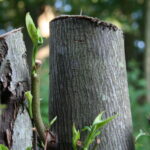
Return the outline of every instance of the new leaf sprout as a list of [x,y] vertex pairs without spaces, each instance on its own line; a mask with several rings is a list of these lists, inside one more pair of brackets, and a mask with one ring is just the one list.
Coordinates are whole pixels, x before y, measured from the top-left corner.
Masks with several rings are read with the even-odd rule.
[[55,122],[57,120],[57,116],[56,116],[50,121],[49,126],[50,129],[51,127]]
[[[102,118],[104,112],[101,112],[94,120],[92,124],[93,125],[87,126],[85,126],[81,131],[87,131],[87,135],[84,141],[83,140],[82,150],[89,150],[90,145],[95,141],[98,135],[100,135],[101,131],[99,130],[115,118],[117,115],[110,117],[104,120]],[[73,135],[72,142],[73,146],[73,150],[77,150],[77,143],[80,139],[80,131],[76,129],[74,124],[72,130]],[[93,150],[95,150],[97,146],[97,144],[99,144],[99,142],[96,142],[96,143],[93,148]]]
[[25,98],[27,99],[28,105],[28,109],[30,117],[33,118],[32,109],[32,101],[33,95],[32,97],[31,91],[27,91],[26,93],[25,91]]
[[43,37],[41,35],[39,28],[36,28],[36,27],[31,16],[30,15],[29,11],[26,15],[26,16],[25,20],[28,33],[31,39],[33,44],[33,48],[32,61],[32,66],[34,69],[36,56],[37,55],[37,51],[40,45],[41,46],[43,43]]
[[5,145],[1,144],[0,145],[0,150],[8,150],[8,149]]

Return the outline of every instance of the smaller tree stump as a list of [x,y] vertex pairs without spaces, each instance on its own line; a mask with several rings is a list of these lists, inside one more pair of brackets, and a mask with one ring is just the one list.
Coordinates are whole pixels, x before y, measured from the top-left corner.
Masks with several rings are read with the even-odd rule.
[[1,116],[0,129],[0,144],[3,144],[9,147],[9,149],[14,150],[25,150],[27,147],[32,146],[32,124],[28,113],[24,104],[25,104],[25,99],[24,95],[25,91],[30,90],[30,83],[29,72],[28,67],[26,61],[26,49],[23,40],[23,36],[21,32],[21,28],[20,28],[3,35],[0,35],[0,104],[4,104],[8,107],[2,112]]

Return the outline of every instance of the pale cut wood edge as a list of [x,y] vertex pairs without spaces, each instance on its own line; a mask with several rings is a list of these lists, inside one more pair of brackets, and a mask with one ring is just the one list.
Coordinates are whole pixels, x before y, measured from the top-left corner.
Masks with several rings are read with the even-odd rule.
[[114,24],[103,21],[98,18],[96,18],[88,16],[74,15],[61,15],[57,17],[52,20],[51,22],[53,22],[57,20],[68,19],[74,18],[75,19],[82,19],[91,21],[91,23],[93,23],[98,26],[101,26],[108,27],[108,28],[113,30],[114,31],[120,30],[122,33],[122,30],[115,25]]
[[8,36],[13,33],[19,31],[23,29],[23,27],[18,27],[20,28],[14,29],[6,33],[0,35],[0,39],[2,39],[6,37],[7,36]]

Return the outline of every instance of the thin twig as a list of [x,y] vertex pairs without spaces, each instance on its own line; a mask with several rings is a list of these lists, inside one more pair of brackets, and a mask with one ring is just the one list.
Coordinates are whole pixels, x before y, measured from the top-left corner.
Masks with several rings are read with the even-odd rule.
[[45,142],[45,131],[46,129],[43,122],[40,109],[40,79],[39,74],[41,63],[42,62],[36,61],[34,71],[34,73],[32,73],[32,90],[31,92],[33,96],[32,107],[33,119],[38,133],[40,137],[44,144]]
[[46,137],[44,146],[44,150],[47,150],[48,138],[48,134],[50,133],[46,132]]

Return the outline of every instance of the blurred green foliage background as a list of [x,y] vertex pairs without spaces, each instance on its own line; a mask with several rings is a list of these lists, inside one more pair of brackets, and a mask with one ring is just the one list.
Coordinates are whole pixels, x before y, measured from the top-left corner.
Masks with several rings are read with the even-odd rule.
[[[82,9],[82,15],[87,15],[100,18],[102,20],[110,22],[114,24],[123,29],[124,33],[125,41],[125,49],[127,65],[129,86],[129,91],[131,103],[133,122],[134,131],[134,135],[137,135],[140,129],[146,132],[150,132],[150,103],[146,102],[146,95],[149,91],[146,91],[146,83],[144,71],[145,63],[144,65],[145,51],[145,22],[147,10],[146,5],[147,0],[79,0],[17,0],[0,0],[0,34],[7,32],[13,29],[21,26],[25,27],[25,14],[29,11],[37,25],[42,26],[46,29],[45,34],[43,29],[43,36],[48,37],[48,22],[55,16],[62,14],[74,14],[79,15]],[[41,103],[42,115],[45,123],[48,123],[48,106],[49,84],[49,74],[48,57],[47,59],[48,53],[45,51],[48,51],[48,47],[45,46],[48,45],[48,39],[45,39],[45,43],[38,56],[43,60],[43,64],[41,74]],[[136,150],[150,150],[150,137],[142,137]],[[28,56],[29,63],[30,65],[31,52],[32,46],[28,36],[25,28],[23,29],[24,35],[24,39],[26,44]]]

